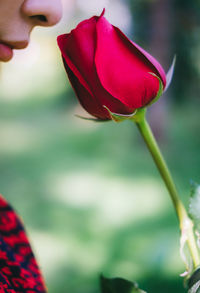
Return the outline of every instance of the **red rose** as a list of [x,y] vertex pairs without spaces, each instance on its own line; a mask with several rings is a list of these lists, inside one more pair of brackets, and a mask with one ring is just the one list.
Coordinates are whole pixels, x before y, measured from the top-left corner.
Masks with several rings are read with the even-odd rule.
[[159,80],[160,78],[164,89],[166,85],[166,77],[163,68],[153,57],[140,47],[127,38],[118,28],[112,25],[104,18],[104,10],[100,17],[95,16],[87,20],[81,22],[71,33],[58,36],[58,44],[61,51],[65,67],[70,81],[82,106],[92,115],[102,120],[111,119],[110,115],[105,106],[112,112],[122,114],[131,114],[137,109],[148,105],[156,96],[159,90]]

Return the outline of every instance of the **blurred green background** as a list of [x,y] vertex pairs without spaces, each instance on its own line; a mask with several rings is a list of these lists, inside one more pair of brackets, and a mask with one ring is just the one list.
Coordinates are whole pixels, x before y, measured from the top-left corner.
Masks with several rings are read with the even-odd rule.
[[134,125],[129,122],[117,124],[111,122],[103,123],[93,123],[76,118],[74,114],[86,115],[78,105],[74,94],[69,85],[55,41],[56,35],[69,31],[73,27],[82,19],[101,13],[102,8],[106,7],[106,17],[156,57],[167,70],[175,52],[177,56],[177,62],[174,78],[169,92],[155,105],[149,109],[149,118],[184,202],[187,206],[190,189],[190,178],[200,183],[200,153],[199,88],[200,65],[199,61],[200,49],[200,9],[199,1],[157,0],[128,1],[110,0],[95,1],[91,0],[63,0],[64,14],[62,22],[53,29],[36,29],[32,37],[32,43],[28,49],[17,53],[13,61],[1,66],[0,93],[0,191],[23,218],[48,286],[50,293],[98,293],[98,275],[103,272],[108,277],[121,277],[138,281],[141,287],[149,293],[162,292],[184,292],[180,275],[185,269],[179,255],[179,232],[177,219],[165,187]]

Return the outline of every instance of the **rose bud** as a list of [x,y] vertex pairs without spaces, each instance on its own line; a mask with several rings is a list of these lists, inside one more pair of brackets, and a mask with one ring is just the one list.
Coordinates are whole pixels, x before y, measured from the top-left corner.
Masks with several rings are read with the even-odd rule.
[[130,40],[116,27],[112,25],[105,19],[104,15],[105,9],[102,14],[83,21],[74,29],[69,33],[58,36],[58,44],[61,51],[66,71],[73,88],[81,104],[86,111],[99,119],[104,120],[111,119],[110,112],[121,114],[132,114],[136,109],[144,107],[152,102],[156,97],[160,89],[160,83],[163,90],[166,85],[166,76],[162,67],[157,60],[139,46]]

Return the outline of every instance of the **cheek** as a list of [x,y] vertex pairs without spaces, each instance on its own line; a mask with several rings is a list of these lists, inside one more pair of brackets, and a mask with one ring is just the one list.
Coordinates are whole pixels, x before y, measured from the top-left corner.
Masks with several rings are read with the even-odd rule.
[[27,39],[27,35],[30,33],[31,29],[30,25],[27,21],[22,15],[20,11],[21,10],[21,6],[24,1],[25,0],[0,0],[0,40],[9,40],[9,41],[21,39]]
[[32,29],[32,28],[29,24],[18,19],[12,19],[12,21],[7,22],[9,21],[1,22],[0,20],[0,42],[1,40],[8,41],[17,41],[28,40],[29,38],[30,33]]
[[1,32],[6,30],[9,25],[9,22],[12,21],[13,17],[15,17],[16,13],[17,15],[19,10],[18,4],[19,0],[14,1],[10,0],[0,0],[0,30]]

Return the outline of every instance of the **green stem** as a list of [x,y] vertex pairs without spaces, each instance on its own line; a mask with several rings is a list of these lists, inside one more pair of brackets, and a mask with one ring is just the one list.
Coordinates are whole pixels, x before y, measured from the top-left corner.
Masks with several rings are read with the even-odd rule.
[[145,117],[146,109],[141,109],[132,119],[136,124],[149,150],[158,169],[162,178],[163,179],[168,190],[173,204],[177,215],[179,220],[181,232],[186,234],[188,247],[193,261],[194,269],[200,265],[200,261],[199,254],[194,235],[193,228],[193,222],[189,217],[183,204],[180,199],[175,185],[173,181],[172,177],[165,161],[161,153],[154,136],[148,123]]

